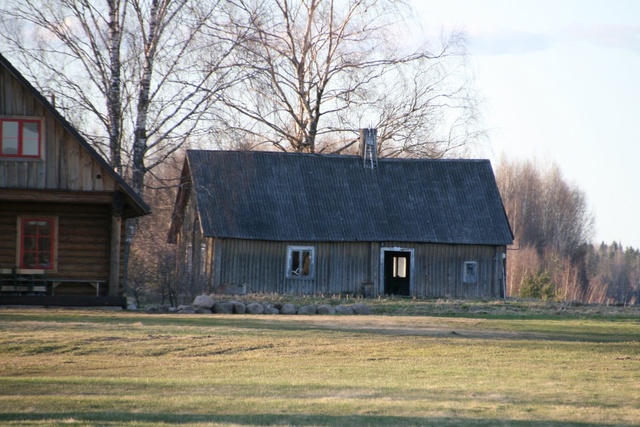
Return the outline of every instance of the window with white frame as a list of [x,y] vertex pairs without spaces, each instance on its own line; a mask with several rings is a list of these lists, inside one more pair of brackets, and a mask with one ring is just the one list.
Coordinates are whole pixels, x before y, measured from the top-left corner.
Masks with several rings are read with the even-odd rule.
[[41,158],[42,125],[41,119],[10,118],[0,118],[0,157],[17,158]]
[[206,242],[205,244],[204,242],[200,244],[200,251],[199,266],[200,270],[199,273],[201,276],[205,275],[206,271],[206,255],[207,249]]
[[463,279],[464,283],[468,283],[470,284],[477,283],[477,261],[466,261],[464,264]]
[[185,258],[184,262],[186,266],[188,272],[191,273],[191,270],[193,266],[193,247],[191,243],[187,243],[186,245],[185,252]]
[[288,278],[297,278],[306,279],[313,278],[315,274],[315,249],[311,246],[289,246],[288,249],[286,274]]

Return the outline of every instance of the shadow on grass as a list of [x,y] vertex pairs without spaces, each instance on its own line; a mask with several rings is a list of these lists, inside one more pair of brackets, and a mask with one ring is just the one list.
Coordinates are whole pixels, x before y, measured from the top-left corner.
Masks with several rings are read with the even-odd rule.
[[[123,325],[143,324],[147,326],[183,326],[209,328],[217,328],[224,327],[238,329],[274,331],[319,331],[373,335],[394,335],[478,339],[494,339],[540,341],[573,341],[603,343],[638,341],[636,325],[640,323],[639,319],[614,318],[597,320],[606,324],[629,324],[633,330],[629,331],[595,330],[590,328],[579,330],[569,327],[565,327],[564,320],[576,320],[572,318],[549,318],[547,323],[539,327],[530,326],[514,329],[501,327],[480,329],[466,329],[461,325],[459,329],[451,325],[444,325],[440,328],[425,328],[405,326],[378,328],[374,326],[353,326],[348,323],[340,324],[340,320],[344,316],[321,316],[333,322],[325,324],[305,322],[307,316],[276,316],[260,315],[256,316],[184,315],[163,315],[134,312],[107,312],[98,314],[60,310],[39,310],[34,312],[14,313],[0,313],[0,322],[48,322]],[[528,318],[512,318],[507,320],[515,325],[519,323],[535,322],[540,319]],[[492,317],[478,315],[472,317],[481,320],[488,320]],[[212,333],[210,329],[205,332],[203,328],[202,333]],[[470,318],[470,316],[455,316],[461,318]],[[549,325],[555,326],[550,330]]]
[[166,425],[178,425],[182,426],[210,424],[222,425],[265,426],[271,425],[300,426],[510,426],[533,427],[554,426],[565,427],[608,426],[621,425],[616,423],[612,424],[571,422],[548,420],[531,421],[526,420],[490,419],[478,419],[447,417],[411,417],[376,415],[357,415],[341,416],[306,414],[265,414],[243,415],[222,415],[212,414],[206,415],[182,414],[106,412],[96,412],[94,413],[52,413],[30,414],[8,413],[0,414],[0,420],[19,424],[23,422],[41,422],[47,424],[76,422],[87,426]]

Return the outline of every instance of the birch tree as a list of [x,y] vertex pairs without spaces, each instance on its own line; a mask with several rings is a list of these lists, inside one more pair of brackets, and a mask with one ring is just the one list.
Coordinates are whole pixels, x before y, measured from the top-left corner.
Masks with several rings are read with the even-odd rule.
[[191,2],[183,0],[6,0],[0,8],[0,41],[6,54],[41,91],[54,97],[58,108],[118,171],[124,174],[139,193],[144,192],[144,177],[173,153],[189,138],[197,138],[202,130],[201,119],[208,114],[219,93],[237,70],[230,65],[230,54],[239,43],[221,32],[222,24],[218,19],[222,1]]
[[224,101],[230,111],[224,126],[234,131],[239,138],[264,147],[274,147],[283,151],[312,152],[341,152],[352,149],[359,127],[377,127],[382,156],[441,157],[459,150],[481,135],[477,127],[478,99],[471,86],[465,63],[464,36],[460,33],[449,34],[433,51],[423,44],[414,49],[414,35],[404,32],[411,10],[404,1],[386,0],[236,0],[232,15],[233,29],[249,36],[239,52],[239,61],[247,77],[232,91],[225,94]]
[[520,284],[536,279],[541,271],[548,274],[552,281],[558,296],[578,299],[593,294],[589,281],[585,258],[592,236],[594,219],[588,205],[586,195],[580,188],[566,180],[557,164],[552,163],[543,167],[532,161],[510,161],[503,158],[497,168],[496,179],[514,234],[515,251],[510,252],[507,276],[509,281],[508,286],[510,292],[518,291]]
[[[140,195],[144,193],[145,176],[178,150],[188,139],[195,140],[203,130],[202,120],[210,111],[221,91],[231,81],[236,70],[230,62],[230,55],[240,42],[220,30],[224,24],[217,20],[219,10],[224,1],[190,2],[186,0],[7,0],[0,8],[0,40],[8,55],[41,91],[55,98],[57,105],[76,127],[132,186]],[[124,252],[125,287],[129,255],[137,224],[134,219],[127,222]]]
[[533,247],[542,255],[547,251],[553,250],[564,257],[572,257],[582,245],[589,243],[592,237],[594,222],[593,216],[589,208],[586,195],[579,187],[567,181],[557,164],[551,163],[544,168],[532,161],[510,161],[503,158],[497,168],[496,179],[515,237],[516,245]]

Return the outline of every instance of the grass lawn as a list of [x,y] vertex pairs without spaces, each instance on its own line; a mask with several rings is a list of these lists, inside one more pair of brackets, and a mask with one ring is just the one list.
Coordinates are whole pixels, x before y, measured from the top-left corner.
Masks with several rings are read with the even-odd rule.
[[640,317],[633,315],[582,315],[496,316],[482,311],[461,316],[273,316],[144,314],[137,312],[125,312],[42,309],[0,309],[0,426],[221,426],[292,425],[303,426],[398,426],[439,425],[462,426],[535,426],[640,425]]

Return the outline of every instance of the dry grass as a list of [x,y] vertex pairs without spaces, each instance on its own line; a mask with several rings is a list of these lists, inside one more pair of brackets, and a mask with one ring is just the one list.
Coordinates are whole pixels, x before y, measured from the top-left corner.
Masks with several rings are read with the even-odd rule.
[[640,425],[640,320],[626,315],[533,317],[509,318],[478,315],[471,317],[347,316],[289,316],[146,315],[142,313],[29,309],[0,309],[0,424],[22,426],[123,426],[314,425],[448,425],[481,426],[504,425],[533,426]]

